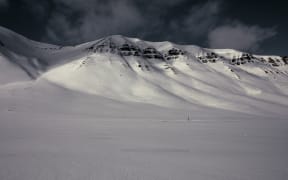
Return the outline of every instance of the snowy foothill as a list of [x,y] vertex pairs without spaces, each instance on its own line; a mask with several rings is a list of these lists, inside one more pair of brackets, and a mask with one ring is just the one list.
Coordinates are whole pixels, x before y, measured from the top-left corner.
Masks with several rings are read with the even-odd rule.
[[180,45],[169,42],[150,42],[118,35],[111,36],[75,46],[63,47],[33,41],[0,26],[0,180],[77,180],[81,179],[114,180],[243,180],[288,180],[288,110],[288,57],[255,55],[230,49],[209,49],[191,45]]

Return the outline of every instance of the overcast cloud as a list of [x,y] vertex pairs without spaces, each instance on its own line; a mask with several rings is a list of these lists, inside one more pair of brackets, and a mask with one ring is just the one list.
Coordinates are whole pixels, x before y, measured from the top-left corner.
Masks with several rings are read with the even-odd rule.
[[220,26],[216,28],[209,33],[208,38],[209,46],[212,48],[230,48],[240,50],[245,50],[254,51],[258,49],[260,45],[263,41],[276,35],[276,33],[275,29],[262,28],[258,26],[249,26],[239,23],[232,23],[232,24]]
[[[91,41],[108,35],[119,34],[132,37],[137,37],[145,40],[160,41],[171,41],[179,43],[194,44],[214,48],[233,48],[241,50],[257,50],[265,40],[275,36],[277,33],[275,29],[264,27],[257,24],[245,24],[238,19],[231,18],[222,14],[226,9],[227,0],[208,0],[204,1],[196,0],[155,0],[153,1],[139,0],[60,0],[18,0],[22,2],[21,6],[29,11],[33,16],[35,22],[41,25],[41,41],[57,44],[70,45]],[[9,0],[0,0],[0,6],[7,6]]]
[[53,41],[58,43],[62,42],[71,43],[77,43],[91,40],[105,36],[113,34],[117,34],[126,33],[130,31],[137,30],[135,29],[144,23],[144,19],[136,8],[136,7],[127,1],[107,1],[103,3],[95,1],[89,1],[89,3],[83,3],[77,0],[62,0],[61,4],[59,4],[59,8],[54,12],[52,14],[49,20],[46,28],[47,34],[46,38]]
[[209,2],[192,7],[189,13],[184,21],[184,27],[187,33],[189,33],[194,36],[197,36],[205,34],[215,25],[219,18],[220,4],[219,2]]
[[0,0],[0,7],[4,7],[8,5],[8,1],[6,0]]
[[150,2],[124,0],[119,0],[97,1],[89,0],[84,3],[79,0],[59,0],[55,3],[57,8],[53,12],[47,24],[45,40],[49,40],[58,43],[78,43],[87,41],[113,34],[121,34],[129,36],[136,36],[142,38],[156,37],[160,40],[169,40],[174,41],[176,38],[178,42],[187,39],[200,39],[205,37],[211,28],[213,28],[219,19],[218,14],[220,10],[219,6],[219,2],[213,1],[208,1],[204,3],[200,3],[194,4],[183,11],[175,9],[177,5],[183,3],[183,0],[172,1],[172,0],[163,3],[164,0],[158,0]]

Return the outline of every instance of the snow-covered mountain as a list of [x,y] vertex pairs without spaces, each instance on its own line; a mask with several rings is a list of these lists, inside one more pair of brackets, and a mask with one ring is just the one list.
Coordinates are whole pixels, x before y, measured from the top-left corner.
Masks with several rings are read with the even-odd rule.
[[5,87],[19,82],[30,81],[45,81],[70,90],[99,96],[125,102],[139,102],[180,109],[195,107],[196,108],[212,108],[256,114],[264,113],[285,114],[288,106],[288,57],[255,55],[230,49],[209,49],[191,45],[180,45],[169,42],[150,42],[118,35],[106,37],[98,40],[75,46],[64,47],[35,42],[4,28],[0,28],[0,87]]
[[138,39],[119,36],[111,36],[76,46],[63,47],[32,41],[0,26],[0,179],[29,180],[49,179],[74,180],[84,179],[111,180],[185,180],[189,179],[204,180],[242,179],[281,180],[287,179],[288,97],[288,72],[287,57],[271,56],[259,56],[233,50],[215,50],[192,46],[177,45],[170,42],[149,42]]

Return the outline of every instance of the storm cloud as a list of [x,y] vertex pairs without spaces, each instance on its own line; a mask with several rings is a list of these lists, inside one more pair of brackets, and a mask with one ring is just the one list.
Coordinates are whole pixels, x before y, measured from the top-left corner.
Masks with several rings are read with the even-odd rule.
[[46,34],[44,38],[46,40],[58,43],[78,43],[96,39],[105,36],[115,34],[122,34],[128,36],[136,36],[141,38],[154,39],[156,36],[158,40],[184,41],[188,39],[203,39],[208,32],[217,22],[219,18],[218,14],[220,10],[219,5],[221,3],[214,1],[208,1],[204,3],[196,3],[188,6],[182,10],[177,9],[177,5],[181,5],[185,0],[169,1],[163,4],[163,0],[158,0],[150,2],[124,0],[96,1],[89,0],[84,3],[79,0],[59,0],[54,2],[56,6],[50,17],[46,26]]
[[135,30],[143,23],[144,19],[136,8],[136,7],[127,1],[107,1],[103,3],[95,1],[90,1],[86,4],[83,4],[81,1],[72,0],[68,1],[64,1],[58,4],[58,8],[53,12],[50,18],[46,27],[47,36],[44,37],[55,42],[77,43],[91,40],[112,34],[125,33]]
[[62,45],[73,45],[90,41],[111,35],[118,34],[131,37],[137,37],[145,40],[154,41],[170,41],[182,44],[193,44],[206,47],[219,48],[233,48],[241,50],[247,50],[256,51],[261,48],[263,43],[279,34],[274,27],[274,23],[263,26],[256,21],[247,23],[242,21],[240,17],[230,16],[234,13],[228,9],[234,4],[227,0],[156,0],[152,1],[136,0],[50,0],[17,0],[19,3],[12,2],[12,0],[0,0],[0,6],[12,6],[5,12],[13,14],[6,22],[13,27],[19,27],[25,30],[30,37],[35,36],[35,40]]
[[4,5],[4,7],[8,5],[8,1],[6,0],[0,0],[0,7],[3,7]]
[[212,48],[230,48],[240,50],[250,51],[254,51],[258,49],[260,45],[263,41],[276,35],[277,34],[275,30],[276,29],[266,28],[262,28],[258,26],[249,26],[239,23],[234,23],[232,24],[220,26],[216,28],[209,33],[208,38],[209,46]]
[[191,35],[196,36],[202,35],[207,33],[217,22],[219,18],[220,4],[219,2],[208,2],[203,4],[202,4],[191,8],[188,15],[184,21],[184,29],[185,27],[187,33],[191,33]]

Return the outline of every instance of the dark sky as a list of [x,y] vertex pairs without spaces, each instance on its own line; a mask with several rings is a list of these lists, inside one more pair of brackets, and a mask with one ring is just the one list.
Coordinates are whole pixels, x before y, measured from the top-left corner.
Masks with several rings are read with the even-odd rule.
[[176,43],[187,44],[193,44],[205,47],[218,48],[232,48],[251,52],[264,54],[287,55],[288,51],[287,41],[288,37],[288,2],[277,0],[270,1],[222,0],[155,0],[151,1],[143,0],[0,0],[0,25],[10,29],[31,39],[39,41],[62,45],[67,45],[76,44],[93,40],[109,35],[118,34],[154,41],[172,41]]

